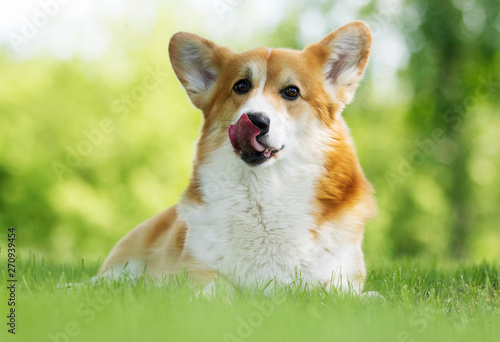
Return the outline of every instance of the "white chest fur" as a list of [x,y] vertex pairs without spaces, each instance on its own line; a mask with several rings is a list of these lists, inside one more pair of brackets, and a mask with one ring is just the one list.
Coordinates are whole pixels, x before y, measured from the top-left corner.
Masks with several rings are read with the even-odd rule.
[[211,160],[199,168],[201,190],[205,203],[201,205],[195,205],[186,201],[180,203],[178,210],[182,218],[187,222],[189,229],[186,241],[186,247],[190,254],[224,276],[234,284],[247,285],[257,282],[266,282],[272,278],[288,284],[296,273],[307,281],[326,283],[341,274],[357,272],[356,266],[352,266],[350,249],[359,249],[359,246],[347,246],[327,232],[320,234],[319,239],[315,239],[311,231],[315,226],[313,201],[316,183],[322,170],[320,165],[296,158],[287,158],[267,167],[254,168],[246,167],[243,162],[235,157],[228,146],[224,146],[213,154]]

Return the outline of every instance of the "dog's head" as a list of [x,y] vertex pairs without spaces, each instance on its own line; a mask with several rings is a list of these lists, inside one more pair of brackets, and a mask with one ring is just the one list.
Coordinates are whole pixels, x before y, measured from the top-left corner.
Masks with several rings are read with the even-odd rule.
[[232,147],[231,153],[248,165],[263,167],[293,155],[297,151],[311,145],[315,137],[334,125],[344,105],[350,102],[364,71],[368,59],[371,43],[370,29],[362,22],[353,22],[336,30],[317,43],[307,47],[302,51],[260,48],[239,54],[196,35],[184,32],[176,33],[171,39],[169,49],[171,61],[175,72],[195,106],[202,110],[204,117],[201,141],[206,149],[202,154],[226,145]]

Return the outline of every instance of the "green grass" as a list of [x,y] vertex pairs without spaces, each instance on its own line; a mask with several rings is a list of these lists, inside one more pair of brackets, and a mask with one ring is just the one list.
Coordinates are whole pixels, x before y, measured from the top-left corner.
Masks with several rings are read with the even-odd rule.
[[[1,328],[0,340],[35,341],[351,341],[497,341],[500,334],[500,298],[499,267],[487,263],[467,266],[443,262],[419,260],[384,261],[373,263],[367,280],[366,291],[378,291],[386,300],[363,300],[357,297],[343,296],[318,289],[307,291],[298,290],[292,286],[279,290],[272,296],[249,292],[237,293],[230,305],[225,294],[220,293],[210,300],[195,297],[183,278],[178,278],[163,286],[156,286],[145,281],[90,285],[89,279],[97,270],[98,264],[62,265],[33,258],[18,263],[17,316],[16,337],[7,334],[6,321],[7,312],[5,283],[7,274],[4,267],[1,272],[0,305]],[[69,289],[57,288],[57,283],[84,282],[85,286]],[[51,340],[50,334],[58,337]]]

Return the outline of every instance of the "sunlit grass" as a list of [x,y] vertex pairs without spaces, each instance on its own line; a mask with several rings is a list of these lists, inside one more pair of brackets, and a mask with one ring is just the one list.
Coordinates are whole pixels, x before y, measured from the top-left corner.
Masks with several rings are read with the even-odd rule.
[[[65,265],[33,257],[18,263],[17,333],[14,339],[20,341],[284,341],[471,341],[496,341],[500,333],[500,290],[498,266],[489,264],[466,266],[422,260],[382,261],[372,268],[367,280],[366,291],[377,291],[384,299],[366,299],[326,292],[323,288],[304,292],[299,286],[289,286],[276,290],[274,295],[245,291],[230,295],[220,291],[211,299],[196,296],[199,290],[189,287],[186,277],[173,277],[168,284],[159,286],[145,280],[93,284],[89,281],[99,266],[97,262]],[[70,289],[57,287],[66,282],[84,284]],[[7,306],[2,302],[2,317],[6,316]],[[4,286],[0,289],[1,298],[5,298],[6,290]],[[0,278],[5,285],[6,273],[3,269]],[[3,324],[1,336],[8,335]]]

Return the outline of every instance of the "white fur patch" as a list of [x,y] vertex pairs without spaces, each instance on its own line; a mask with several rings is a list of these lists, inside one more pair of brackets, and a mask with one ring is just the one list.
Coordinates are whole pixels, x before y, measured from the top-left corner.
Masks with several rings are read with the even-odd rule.
[[[178,205],[178,212],[190,228],[187,234],[185,247],[190,254],[222,275],[236,286],[246,286],[265,283],[273,279],[281,283],[290,283],[295,275],[299,275],[312,285],[327,284],[348,289],[348,279],[364,271],[364,265],[355,265],[360,246],[347,244],[339,239],[327,236],[318,244],[309,229],[316,228],[314,215],[316,209],[313,204],[316,183],[323,171],[321,152],[328,134],[319,122],[310,122],[297,130],[295,138],[290,140],[271,167],[250,167],[234,154],[228,142],[212,153],[208,160],[198,168],[204,205],[194,204],[185,199]],[[301,141],[308,141],[307,146],[300,146]]]

